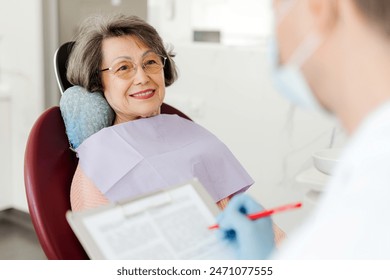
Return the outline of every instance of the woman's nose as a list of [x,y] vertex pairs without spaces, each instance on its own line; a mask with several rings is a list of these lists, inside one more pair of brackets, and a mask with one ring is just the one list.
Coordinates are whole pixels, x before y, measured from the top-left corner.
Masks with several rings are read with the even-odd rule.
[[137,67],[133,82],[135,84],[143,84],[147,83],[150,79],[148,75],[146,73],[142,65],[137,66]]

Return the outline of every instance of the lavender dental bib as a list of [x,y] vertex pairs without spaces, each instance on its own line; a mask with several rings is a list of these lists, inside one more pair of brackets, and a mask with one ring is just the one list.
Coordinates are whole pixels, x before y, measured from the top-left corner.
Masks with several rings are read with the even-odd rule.
[[103,194],[111,201],[118,201],[181,184],[196,178],[203,184],[215,202],[237,192],[244,191],[253,184],[253,180],[226,146],[219,139],[202,127],[178,116],[162,114],[154,117],[136,120],[102,129],[85,140],[77,149],[80,165],[85,174],[89,177]]

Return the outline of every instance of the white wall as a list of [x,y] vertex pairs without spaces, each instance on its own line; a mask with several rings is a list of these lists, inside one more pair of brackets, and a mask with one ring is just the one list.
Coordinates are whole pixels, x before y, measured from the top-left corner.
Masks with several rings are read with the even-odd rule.
[[10,117],[0,120],[0,128],[1,136],[7,137],[7,147],[11,154],[11,159],[0,157],[1,164],[10,164],[9,170],[1,169],[1,176],[5,176],[4,172],[11,172],[10,181],[7,185],[0,185],[0,195],[7,192],[9,199],[8,204],[22,210],[28,210],[25,196],[23,170],[24,150],[29,131],[37,117],[43,111],[44,97],[43,64],[42,4],[40,0],[0,0],[0,35],[1,39],[0,46],[0,83],[9,86],[10,103],[5,110]]
[[191,42],[192,38],[191,3],[192,4],[191,0],[183,0],[179,1],[173,0],[148,0],[148,22],[157,29],[164,41],[172,43],[177,42],[187,43]]
[[173,43],[190,43],[193,38],[193,31],[219,31],[221,36],[221,41],[223,44],[232,45],[256,44],[260,41],[262,36],[268,36],[272,29],[272,14],[269,12],[271,8],[271,0],[245,0],[245,2],[240,0],[148,0],[148,20],[158,31],[165,41]]
[[10,147],[12,146],[11,139],[11,103],[10,92],[9,88],[4,85],[0,83],[0,210],[8,208],[11,206],[12,198],[12,189],[10,188],[12,180],[11,167],[12,155]]

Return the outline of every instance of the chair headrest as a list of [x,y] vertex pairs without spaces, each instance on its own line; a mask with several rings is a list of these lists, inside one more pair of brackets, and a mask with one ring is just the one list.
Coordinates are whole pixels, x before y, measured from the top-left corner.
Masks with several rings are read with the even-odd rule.
[[106,100],[101,92],[89,92],[85,89],[79,86],[73,86],[64,91],[61,97],[60,106],[61,113],[64,120],[67,135],[72,149],[76,149],[85,139],[104,128],[112,125],[115,117],[115,113]]

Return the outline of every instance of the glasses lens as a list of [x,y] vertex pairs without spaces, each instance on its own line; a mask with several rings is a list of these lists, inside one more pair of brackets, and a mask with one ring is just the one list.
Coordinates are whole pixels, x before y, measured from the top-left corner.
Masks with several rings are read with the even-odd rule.
[[115,64],[112,68],[113,73],[117,76],[121,78],[128,78],[134,75],[135,71],[135,66],[133,62],[127,60],[123,60]]
[[158,55],[153,53],[154,54],[148,54],[144,59],[142,64],[145,72],[148,74],[153,74],[157,73],[164,67],[165,59],[162,57]]

